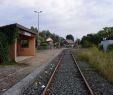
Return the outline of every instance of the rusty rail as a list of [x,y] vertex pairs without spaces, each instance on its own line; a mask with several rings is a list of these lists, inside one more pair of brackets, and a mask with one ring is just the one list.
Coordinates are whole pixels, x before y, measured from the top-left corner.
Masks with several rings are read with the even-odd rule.
[[[59,66],[63,58],[64,54],[63,52],[63,54],[58,62],[58,63],[53,73],[52,74],[52,75],[49,80],[42,94],[43,95],[48,95],[48,89],[50,85],[50,84],[52,81]],[[87,81],[79,67],[72,53],[71,54],[75,64],[77,67],[84,81],[86,86],[89,91],[90,95],[95,95],[92,90]]]
[[63,54],[59,60],[57,65],[49,80],[42,94],[43,95],[48,95],[48,90],[47,92],[49,85],[50,87],[50,84],[52,81],[59,66],[63,58],[64,54],[63,52]]
[[71,54],[73,59],[75,64],[76,64],[77,67],[84,81],[87,88],[88,88],[89,92],[91,95],[95,95],[93,92],[93,91],[89,85],[85,77],[80,69],[80,67],[78,65],[76,60],[75,59],[75,58],[71,52]]

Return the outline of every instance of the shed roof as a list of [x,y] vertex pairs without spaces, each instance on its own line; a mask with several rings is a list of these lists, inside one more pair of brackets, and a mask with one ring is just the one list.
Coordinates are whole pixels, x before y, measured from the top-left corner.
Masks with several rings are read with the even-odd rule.
[[15,24],[4,25],[6,26],[0,26],[0,30],[1,29],[12,26],[12,27],[16,27],[23,30],[36,35],[37,33],[33,31],[32,30],[25,27],[17,23],[13,23]]
[[74,41],[72,40],[66,39],[66,42],[70,44],[74,44]]
[[46,39],[47,42],[53,42],[53,39],[49,37],[49,38]]

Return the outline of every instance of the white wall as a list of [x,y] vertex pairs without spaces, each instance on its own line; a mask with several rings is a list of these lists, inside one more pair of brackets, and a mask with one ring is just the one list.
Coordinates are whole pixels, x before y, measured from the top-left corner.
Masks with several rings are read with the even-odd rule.
[[104,45],[103,46],[104,51],[107,51],[107,47],[111,44],[113,44],[113,40],[104,40],[106,41],[101,41],[100,45]]

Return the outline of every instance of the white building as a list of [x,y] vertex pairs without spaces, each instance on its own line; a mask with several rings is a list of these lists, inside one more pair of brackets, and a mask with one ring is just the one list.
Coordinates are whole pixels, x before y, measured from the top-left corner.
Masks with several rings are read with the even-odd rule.
[[107,51],[107,47],[111,44],[113,44],[113,40],[106,40],[102,41],[100,42],[102,43],[98,44],[103,46],[103,50],[106,51]]

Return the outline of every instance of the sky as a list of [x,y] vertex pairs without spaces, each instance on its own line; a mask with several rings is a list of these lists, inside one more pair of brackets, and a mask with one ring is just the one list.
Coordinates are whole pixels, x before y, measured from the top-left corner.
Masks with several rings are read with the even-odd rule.
[[113,26],[113,0],[0,0],[0,26],[14,23],[18,23],[24,26],[29,28],[32,26],[37,27],[37,14],[33,12],[36,11],[42,11],[44,12],[40,13],[40,30],[49,30],[53,33],[57,34],[63,37],[66,37],[67,34],[72,34],[76,40],[76,38],[80,38],[83,36],[88,34],[89,33],[95,33],[102,29],[103,27],[108,26]]

